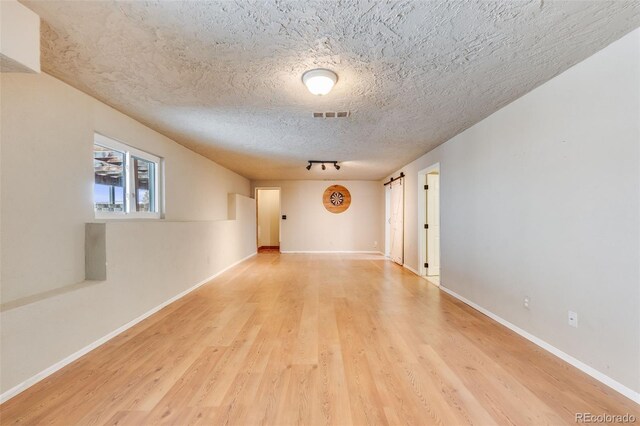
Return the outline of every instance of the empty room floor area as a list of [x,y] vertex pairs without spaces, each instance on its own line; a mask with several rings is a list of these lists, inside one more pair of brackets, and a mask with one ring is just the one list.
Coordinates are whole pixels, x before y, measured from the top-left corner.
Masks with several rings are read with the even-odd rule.
[[590,377],[443,292],[431,284],[382,257],[353,255],[263,253],[237,266],[2,405],[2,424],[251,424],[483,424],[575,424],[575,414],[581,412],[640,415],[637,405]]

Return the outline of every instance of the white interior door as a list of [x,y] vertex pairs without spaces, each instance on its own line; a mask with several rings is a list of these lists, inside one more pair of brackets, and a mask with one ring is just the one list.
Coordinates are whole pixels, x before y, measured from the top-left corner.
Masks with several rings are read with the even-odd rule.
[[391,210],[390,187],[385,185],[385,250],[384,252],[385,256],[390,258],[391,248]]
[[390,258],[395,262],[402,265],[403,261],[404,213],[404,190],[403,179],[402,179],[391,182],[390,193]]
[[440,276],[440,231],[439,180],[439,174],[426,174],[428,187],[427,194],[427,239],[427,276]]

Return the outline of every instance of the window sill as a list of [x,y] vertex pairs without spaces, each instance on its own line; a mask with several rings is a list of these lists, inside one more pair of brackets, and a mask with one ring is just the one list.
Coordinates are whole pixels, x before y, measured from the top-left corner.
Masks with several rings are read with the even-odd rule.
[[100,221],[108,221],[115,220],[113,221],[150,220],[160,220],[164,219],[162,215],[158,214],[152,214],[148,215],[136,214],[135,215],[129,214],[96,214],[94,217],[95,220]]

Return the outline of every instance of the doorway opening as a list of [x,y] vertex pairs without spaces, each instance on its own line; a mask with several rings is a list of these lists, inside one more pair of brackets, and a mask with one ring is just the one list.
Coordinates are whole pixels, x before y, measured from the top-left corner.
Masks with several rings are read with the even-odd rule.
[[421,264],[420,267],[420,275],[424,276],[429,281],[439,286],[441,281],[440,264],[440,165],[437,163],[419,172],[418,176],[419,186],[419,207],[420,227],[419,231],[420,253]]
[[256,232],[258,252],[267,252],[271,251],[280,252],[280,242],[281,238],[280,225],[281,209],[280,192],[280,188],[256,188],[256,216],[257,232]]
[[393,179],[390,183],[385,184],[385,255],[400,265],[404,265],[404,177]]

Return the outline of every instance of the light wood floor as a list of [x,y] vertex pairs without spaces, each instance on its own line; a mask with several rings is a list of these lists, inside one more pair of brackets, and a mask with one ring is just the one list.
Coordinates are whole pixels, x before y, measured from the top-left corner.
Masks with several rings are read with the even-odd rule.
[[575,424],[575,412],[633,414],[640,419],[640,407],[395,264],[370,257],[323,255],[281,255],[270,252],[245,262],[2,405],[2,424],[186,424],[235,425],[264,424],[282,425],[297,424],[410,424],[414,425],[505,424],[528,425]]

